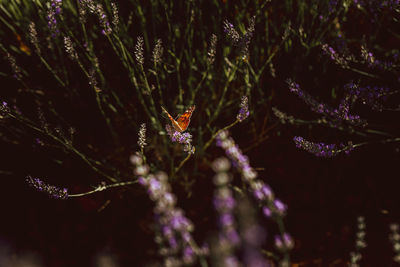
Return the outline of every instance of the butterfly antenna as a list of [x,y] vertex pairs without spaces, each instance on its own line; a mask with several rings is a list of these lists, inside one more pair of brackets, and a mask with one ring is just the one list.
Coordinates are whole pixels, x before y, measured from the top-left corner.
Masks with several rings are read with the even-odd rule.
[[162,106],[161,107],[161,108],[164,113],[168,113],[166,109]]

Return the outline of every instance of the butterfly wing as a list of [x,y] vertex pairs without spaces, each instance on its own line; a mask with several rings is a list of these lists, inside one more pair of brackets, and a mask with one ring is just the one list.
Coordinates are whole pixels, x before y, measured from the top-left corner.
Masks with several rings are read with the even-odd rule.
[[165,112],[171,121],[173,126],[175,130],[180,132],[184,131],[178,123],[168,112],[165,108],[161,107],[163,111],[164,112]]
[[195,106],[192,106],[186,110],[176,121],[179,126],[179,127],[181,130],[181,132],[185,131],[187,128],[190,122],[190,119],[194,110],[195,110]]

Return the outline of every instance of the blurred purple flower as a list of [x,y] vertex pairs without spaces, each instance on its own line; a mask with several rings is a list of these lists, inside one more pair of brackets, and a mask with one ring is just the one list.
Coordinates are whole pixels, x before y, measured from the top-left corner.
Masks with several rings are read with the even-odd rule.
[[[196,255],[207,253],[205,249],[197,247],[192,237],[192,233],[194,229],[193,223],[187,218],[182,210],[176,207],[176,198],[171,191],[171,187],[168,182],[168,176],[164,173],[158,173],[154,175],[150,173],[144,173],[138,178],[140,184],[146,188],[150,198],[155,203],[154,212],[156,222],[159,227],[161,236],[160,235],[158,243],[165,245],[160,248],[160,254],[172,256],[164,258],[166,264],[171,261],[182,264],[183,263],[188,264],[192,263],[196,259]],[[130,161],[136,166],[135,173],[139,173],[138,169],[148,169],[148,165],[143,165],[143,161],[139,153],[130,157]]]
[[262,209],[269,212],[263,212],[266,217],[273,215],[281,217],[285,215],[286,209],[283,209],[285,206],[281,201],[277,200],[277,203],[274,202],[275,198],[271,188],[260,179],[257,179],[257,174],[255,170],[250,166],[248,157],[243,154],[240,149],[235,143],[233,139],[229,136],[227,131],[222,131],[217,137],[216,142],[217,146],[222,147],[225,151],[226,155],[229,157],[232,162],[232,165],[237,167],[241,174],[244,182],[248,185],[249,189],[257,201],[262,205]]

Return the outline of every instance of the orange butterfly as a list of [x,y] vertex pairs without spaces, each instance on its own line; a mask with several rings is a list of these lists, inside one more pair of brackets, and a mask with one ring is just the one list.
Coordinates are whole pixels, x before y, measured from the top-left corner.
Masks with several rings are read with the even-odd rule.
[[165,108],[161,107],[162,109],[167,115],[171,121],[172,123],[172,125],[176,131],[181,132],[185,131],[187,128],[190,122],[190,119],[194,110],[195,110],[195,105],[189,107],[184,113],[177,118],[177,120],[173,119],[171,115],[167,112]]

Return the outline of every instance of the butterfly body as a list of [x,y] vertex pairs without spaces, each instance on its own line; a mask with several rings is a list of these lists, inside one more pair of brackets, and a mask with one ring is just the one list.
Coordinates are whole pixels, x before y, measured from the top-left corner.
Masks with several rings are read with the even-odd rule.
[[171,121],[172,123],[172,125],[176,131],[181,132],[185,131],[187,128],[190,122],[190,119],[194,110],[195,110],[195,106],[194,105],[190,107],[182,114],[183,115],[178,116],[176,120],[162,107],[161,106],[162,109],[167,115]]

